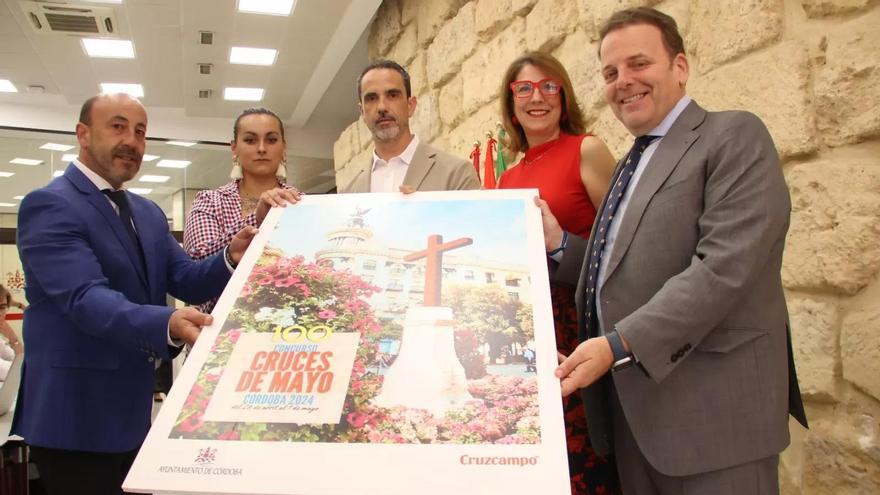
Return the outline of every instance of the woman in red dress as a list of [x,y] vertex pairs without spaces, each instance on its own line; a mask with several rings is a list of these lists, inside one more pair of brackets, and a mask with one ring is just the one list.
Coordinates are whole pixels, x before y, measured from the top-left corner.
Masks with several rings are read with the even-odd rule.
[[[616,162],[601,139],[585,134],[584,119],[565,68],[550,54],[532,52],[519,57],[507,68],[500,95],[503,123],[509,137],[508,149],[525,154],[518,164],[500,176],[499,188],[537,188],[566,234],[588,238],[598,208],[608,187]],[[579,394],[573,394],[563,399],[572,494],[611,494],[621,492],[614,460],[597,456],[589,445],[584,409]],[[578,346],[577,319],[573,287],[550,283],[557,347],[562,354],[569,355]]]

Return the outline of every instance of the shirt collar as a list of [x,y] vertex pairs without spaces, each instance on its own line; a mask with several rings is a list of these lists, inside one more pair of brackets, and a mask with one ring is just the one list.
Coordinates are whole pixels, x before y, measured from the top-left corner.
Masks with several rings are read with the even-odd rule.
[[396,158],[398,159],[408,166],[411,162],[414,156],[416,149],[419,144],[419,138],[414,134],[410,142],[401,154],[386,161],[377,155],[374,147],[373,156],[373,161],[372,170],[375,170],[378,163],[387,163]]
[[686,93],[676,104],[661,122],[659,125],[646,134],[653,136],[665,136],[680,115],[692,100]]
[[105,189],[116,190],[108,181],[90,169],[76,158],[71,161],[97,188],[100,192]]

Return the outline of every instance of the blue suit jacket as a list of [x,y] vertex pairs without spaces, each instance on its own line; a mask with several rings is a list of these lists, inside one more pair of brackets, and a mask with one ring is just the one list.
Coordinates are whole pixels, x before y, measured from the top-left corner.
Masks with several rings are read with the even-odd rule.
[[155,203],[127,192],[132,214],[145,257],[145,271],[136,248],[106,196],[71,163],[63,175],[26,196],[19,209],[17,242],[26,280],[26,295],[30,305],[25,312],[23,328],[26,351],[20,391],[12,429],[29,444],[48,448],[100,452],[123,452],[139,448],[150,426],[155,359],[170,359],[166,328],[174,308],[166,306],[166,293],[190,303],[200,303],[218,296],[231,275],[221,255],[195,263],[170,234],[165,215]]

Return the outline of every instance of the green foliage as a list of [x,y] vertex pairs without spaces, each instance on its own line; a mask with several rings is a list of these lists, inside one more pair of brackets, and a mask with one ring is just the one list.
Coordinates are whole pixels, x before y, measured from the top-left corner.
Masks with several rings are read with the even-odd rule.
[[504,340],[523,344],[533,338],[532,308],[509,295],[502,287],[495,285],[474,286],[468,285],[451,285],[444,288],[444,304],[452,308],[456,319],[460,325],[475,332],[481,341],[489,340],[491,334],[500,334],[504,336]]

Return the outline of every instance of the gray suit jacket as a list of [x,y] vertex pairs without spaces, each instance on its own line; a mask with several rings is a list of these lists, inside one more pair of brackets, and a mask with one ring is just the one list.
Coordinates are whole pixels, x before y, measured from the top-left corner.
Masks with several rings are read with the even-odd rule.
[[[450,155],[421,141],[417,147],[404,179],[403,185],[411,185],[418,191],[440,191],[480,189],[480,183],[472,164],[465,160]],[[359,193],[370,192],[370,185],[372,162],[365,164],[352,181],[346,186],[339,190],[340,193]]]
[[[628,423],[645,457],[658,471],[671,476],[684,476],[732,466],[778,453],[789,444],[788,411],[806,424],[791,355],[788,319],[780,273],[783,249],[790,216],[790,200],[775,147],[765,125],[754,115],[744,112],[707,112],[693,102],[682,113],[658,147],[635,188],[612,247],[600,300],[604,329],[617,328],[637,357],[641,365],[607,375],[599,382],[583,390],[592,444],[599,453],[611,451],[608,404],[611,385],[619,398]],[[553,270],[553,278],[573,283],[579,273],[577,304],[582,318],[585,295],[585,241],[573,238],[560,265]],[[597,336],[597,328],[588,333],[581,317],[581,340]]]

